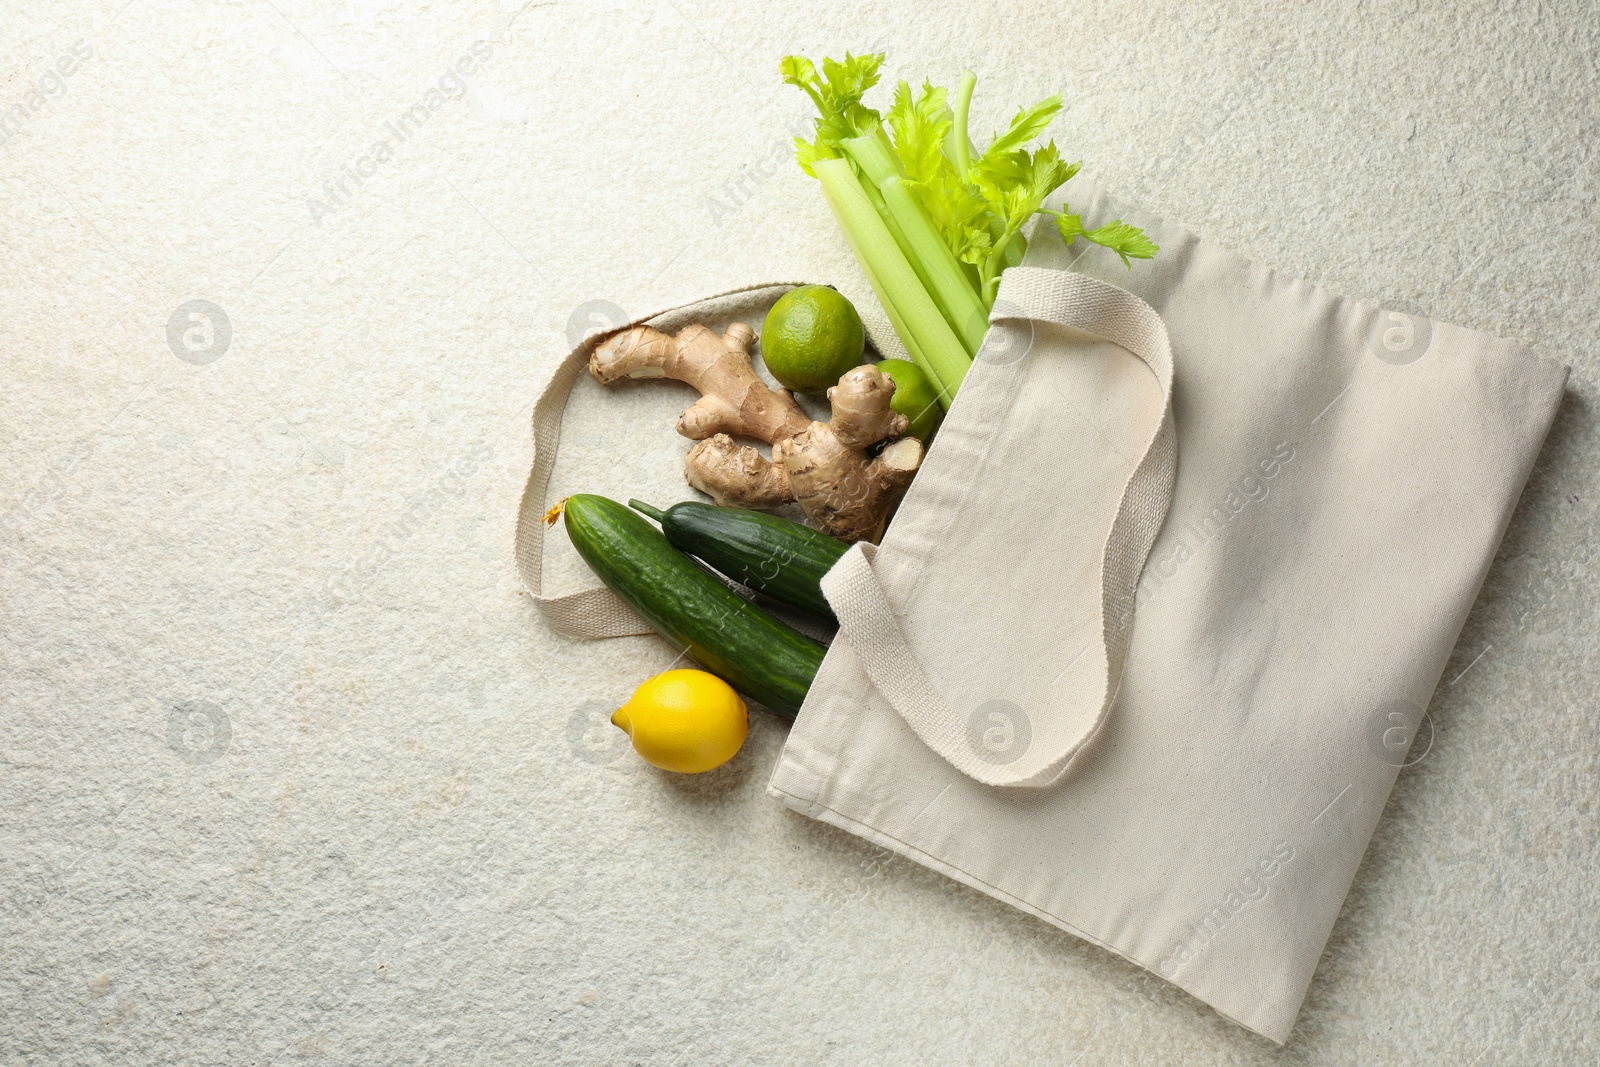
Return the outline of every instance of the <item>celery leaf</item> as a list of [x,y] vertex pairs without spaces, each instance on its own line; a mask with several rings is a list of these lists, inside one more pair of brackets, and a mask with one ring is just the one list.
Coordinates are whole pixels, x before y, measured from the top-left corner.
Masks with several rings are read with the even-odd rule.
[[821,75],[810,61],[800,56],[786,56],[781,60],[780,71],[784,82],[801,88],[811,98],[819,113],[814,123],[815,141],[796,138],[796,160],[806,173],[815,177],[811,164],[820,159],[838,158],[844,155],[838,144],[843,140],[870,133],[880,124],[880,113],[861,104],[861,97],[877,83],[884,56],[881,52],[858,57],[847,53],[843,61],[824,58]]
[[1062,107],[1062,98],[1058,95],[1047,98],[1028,108],[1020,108],[1007,132],[996,135],[974,166],[981,169],[988,157],[1004,156],[1022,149],[1045,130]]
[[1122,260],[1125,266],[1131,268],[1130,259],[1150,259],[1160,250],[1141,229],[1119,219],[1093,230],[1081,233],[1085,239],[1115,252]]
[[942,150],[953,119],[947,102],[945,90],[925,82],[921,92],[915,99],[908,84],[902,80],[898,84],[887,118],[894,135],[893,143],[909,182],[932,182],[941,166],[949,165]]

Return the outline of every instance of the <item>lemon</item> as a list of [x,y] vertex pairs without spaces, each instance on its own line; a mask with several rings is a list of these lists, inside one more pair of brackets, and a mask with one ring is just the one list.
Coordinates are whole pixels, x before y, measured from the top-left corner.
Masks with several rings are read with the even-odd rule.
[[808,284],[789,291],[776,302],[765,317],[760,340],[762,357],[769,371],[782,385],[796,392],[819,392],[836,384],[842,375],[862,361],[866,336],[861,319],[850,301],[831,288]]
[[623,707],[614,712],[611,721],[630,736],[634,749],[650,764],[677,773],[701,773],[723,765],[739,751],[748,733],[747,705],[725,681],[704,671],[689,669],[665,671],[642,684]]
[[885,359],[875,365],[897,384],[890,403],[891,410],[906,415],[909,423],[907,434],[925,441],[932,432],[940,414],[936,388],[920,367],[909,361],[897,359]]

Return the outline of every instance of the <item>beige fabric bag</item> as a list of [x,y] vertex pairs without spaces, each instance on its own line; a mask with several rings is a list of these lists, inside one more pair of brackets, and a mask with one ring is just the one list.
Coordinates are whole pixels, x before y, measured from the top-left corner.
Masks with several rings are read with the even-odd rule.
[[[1127,205],[1096,198],[1083,216],[1094,225],[1119,215],[1146,228],[1163,251],[1127,272],[1108,253],[1070,251],[1041,235],[1023,267],[1006,272],[990,335],[881,546],[853,549],[824,583],[842,624],[773,774],[768,791],[795,809],[863,836],[1130,959],[1268,1038],[1284,1041],[1411,739],[1481,583],[1561,396],[1567,369],[1484,334],[1352,302],[1265,269]],[[555,597],[542,593],[543,518],[564,405],[600,333],[567,356],[534,409],[535,456],[517,525],[517,565],[548,626],[576,638],[648,633],[650,628],[603,586]],[[660,328],[760,320],[789,285],[755,286],[644,317]],[[862,306],[878,348],[895,353],[895,337]]]
[[1147,229],[1163,251],[1128,272],[1111,256],[1090,251],[1065,272],[1072,251],[1041,235],[1024,265],[1005,274],[991,332],[880,548],[855,548],[824,581],[842,624],[789,738],[768,790],[793,808],[861,835],[1130,959],[1275,1042],[1285,1040],[1407,748],[1481,584],[1562,395],[1567,368],[1480,333],[1350,301],[1267,269],[1127,205],[1095,200],[1085,219],[1125,218]]

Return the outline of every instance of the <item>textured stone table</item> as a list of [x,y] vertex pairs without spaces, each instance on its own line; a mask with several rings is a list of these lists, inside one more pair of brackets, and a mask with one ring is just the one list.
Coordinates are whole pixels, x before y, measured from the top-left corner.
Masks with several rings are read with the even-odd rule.
[[[689,0],[606,3],[14,0],[0,16],[0,338],[5,386],[0,395],[0,1062],[53,1064],[524,1063],[1587,1063],[1599,1058],[1596,569],[1596,289],[1600,22],[1591,3],[1113,5],[782,3],[763,13]],[[1430,713],[1431,749],[1401,776],[1286,1050],[1251,1036],[1150,975],[947,880],[789,812],[762,794],[784,731],[762,715],[737,762],[700,780],[673,780],[637,762],[598,715],[674,656],[655,638],[584,644],[550,636],[521,594],[509,555],[515,506],[529,460],[528,407],[576,325],[758,280],[832,280],[860,298],[864,288],[816,188],[788,161],[787,139],[806,102],[774,73],[781,54],[888,48],[893,73],[951,81],[964,63],[979,67],[978,129],[1053,91],[1068,99],[1053,135],[1103,184],[1261,260],[1350,295],[1509,336],[1574,367],[1568,399]],[[576,394],[556,488],[680,497],[672,420],[686,393],[671,386],[603,394],[588,382]],[[557,585],[586,580],[563,543],[550,551]]]

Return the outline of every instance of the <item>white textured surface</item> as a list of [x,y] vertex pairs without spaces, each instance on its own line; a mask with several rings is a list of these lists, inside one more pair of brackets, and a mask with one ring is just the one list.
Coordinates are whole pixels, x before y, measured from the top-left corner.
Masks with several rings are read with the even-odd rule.
[[[574,3],[11,1],[0,15],[0,109],[28,109],[0,150],[0,331],[5,361],[0,486],[0,1063],[1152,1063],[1592,1062],[1600,1053],[1596,692],[1596,294],[1600,22],[1581,3],[1124,5],[782,4],[763,14],[680,0]],[[602,298],[633,311],[757,280],[803,277],[861,286],[817,192],[787,161],[785,124],[803,117],[802,97],[775,84],[778,55],[885,45],[895,72],[950,78],[963,62],[980,67],[979,128],[1055,89],[1070,100],[1056,134],[1107,186],[1259,259],[1355,296],[1510,336],[1575,368],[1569,398],[1432,709],[1433,749],[1400,779],[1287,1049],[1278,1052],[1151,977],[1018,913],[781,808],[761,793],[783,733],[763,719],[737,762],[703,780],[668,779],[586,732],[587,701],[617,701],[673,655],[653,638],[578,645],[543,633],[518,590],[509,555],[515,503],[528,464],[526,406],[561,353],[573,309]],[[675,389],[605,395],[580,388],[555,488],[676,496]],[[448,99],[319,226],[308,204],[481,39],[493,44],[464,99]],[[225,308],[233,339],[214,363],[181,362],[167,345],[167,319],[191,298]],[[94,53],[33,111],[28,89],[81,39]],[[174,709],[211,708],[228,729],[225,748],[170,726]]]

